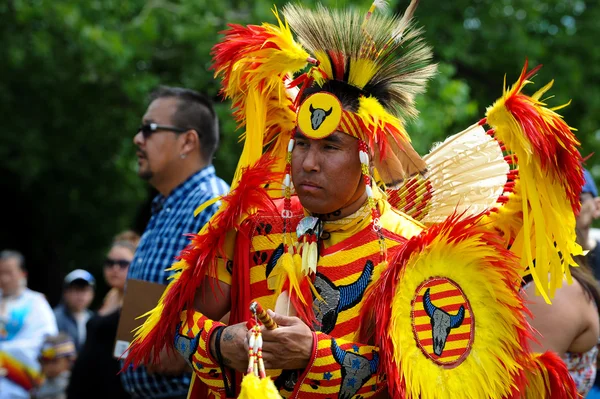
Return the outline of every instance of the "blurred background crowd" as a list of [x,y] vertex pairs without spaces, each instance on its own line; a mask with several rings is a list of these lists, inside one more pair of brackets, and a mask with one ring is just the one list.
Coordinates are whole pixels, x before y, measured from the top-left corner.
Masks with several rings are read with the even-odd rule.
[[[275,22],[269,8],[283,5],[284,1],[124,0],[5,0],[0,3],[0,107],[3,116],[0,137],[0,179],[2,183],[4,227],[0,234],[0,283],[3,298],[27,291],[24,300],[34,308],[36,332],[53,337],[34,349],[18,343],[42,364],[44,373],[55,380],[48,390],[64,391],[67,379],[61,382],[60,376],[73,367],[73,376],[84,385],[84,374],[102,367],[113,376],[119,365],[109,357],[89,368],[97,348],[89,342],[105,325],[116,326],[129,264],[151,216],[152,200],[160,191],[139,177],[134,140],[151,91],[161,84],[196,89],[211,98],[220,121],[220,146],[211,159],[219,177],[229,183],[241,150],[228,102],[220,99],[218,83],[212,78],[210,51],[227,23]],[[568,123],[577,129],[591,182],[600,175],[600,163],[594,153],[600,151],[600,96],[595,92],[600,83],[600,54],[594,38],[600,37],[600,3],[594,0],[456,0],[449,2],[422,0],[416,14],[439,64],[439,75],[430,82],[427,93],[416,99],[421,116],[406,127],[417,150],[424,155],[433,143],[463,129],[484,115],[485,108],[501,95],[505,73],[509,83],[516,79],[526,58],[531,65],[545,64],[535,78],[537,88],[555,78],[553,104],[572,103],[561,111]],[[351,5],[367,9],[371,1],[322,0],[327,7]],[[585,223],[590,243],[600,236],[592,227],[597,211]],[[0,342],[9,341],[10,325],[0,323]],[[409,1],[390,1],[390,11],[402,12]],[[0,374],[0,399],[16,397],[7,389]],[[14,304],[0,298],[0,320]],[[114,391],[126,395],[116,377]],[[37,397],[48,397],[37,387]],[[589,192],[595,204],[598,193]],[[5,359],[0,371],[10,366]]]

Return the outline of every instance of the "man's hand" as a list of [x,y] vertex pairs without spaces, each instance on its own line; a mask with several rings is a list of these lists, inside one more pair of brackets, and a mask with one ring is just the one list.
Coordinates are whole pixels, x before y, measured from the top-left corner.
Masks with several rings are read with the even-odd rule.
[[269,314],[278,325],[278,328],[271,330],[262,327],[263,349],[263,358],[266,369],[306,369],[313,353],[313,332],[302,320],[297,317],[289,317],[277,314],[268,309]]
[[[232,368],[241,372],[246,372],[248,365],[248,330],[245,322],[225,327],[220,338],[220,347],[223,360],[224,366]],[[211,353],[215,359],[217,359],[216,346],[216,333],[211,334],[211,340],[210,345]]]
[[176,376],[183,374],[185,372],[191,372],[191,369],[185,360],[174,348],[168,352],[166,348],[163,348],[159,355],[159,362],[156,364],[147,364],[146,367],[148,374],[158,374]]

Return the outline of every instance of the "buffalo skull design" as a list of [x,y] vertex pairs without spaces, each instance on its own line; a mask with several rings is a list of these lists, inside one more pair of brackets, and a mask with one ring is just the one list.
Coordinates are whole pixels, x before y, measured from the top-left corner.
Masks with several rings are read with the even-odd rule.
[[314,108],[312,104],[311,103],[309,109],[311,113],[311,126],[313,130],[318,130],[321,125],[328,116],[331,115],[332,111],[332,107],[327,111],[321,108]]
[[423,297],[423,304],[426,314],[429,316],[432,328],[432,335],[435,355],[441,356],[445,346],[447,338],[451,330],[451,329],[459,327],[463,323],[465,314],[464,306],[461,306],[456,315],[452,315],[432,304],[430,296],[430,290],[428,287]]

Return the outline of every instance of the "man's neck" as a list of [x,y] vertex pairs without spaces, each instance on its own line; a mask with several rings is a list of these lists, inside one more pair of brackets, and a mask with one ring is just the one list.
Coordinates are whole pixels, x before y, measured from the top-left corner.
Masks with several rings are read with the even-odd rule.
[[160,181],[153,181],[151,178],[150,182],[155,189],[161,194],[165,197],[167,197],[171,194],[173,190],[188,179],[193,175],[204,168],[209,164],[205,163],[185,163],[187,164],[182,164],[180,169],[176,170],[171,176],[165,178]]
[[20,288],[13,291],[8,292],[2,291],[2,297],[5,298],[17,297],[23,292],[24,288]]
[[359,210],[365,203],[367,199],[367,193],[365,192],[358,197],[358,198],[347,205],[334,212],[326,214],[320,214],[319,216],[322,220],[329,221],[333,221],[337,220],[342,219],[353,214]]

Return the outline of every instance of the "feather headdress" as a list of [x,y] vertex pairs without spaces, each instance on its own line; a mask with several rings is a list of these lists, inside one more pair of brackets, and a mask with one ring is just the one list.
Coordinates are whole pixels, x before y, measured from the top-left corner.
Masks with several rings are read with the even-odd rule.
[[296,102],[304,100],[307,93],[322,91],[331,92],[340,100],[345,112],[337,129],[361,139],[368,144],[381,177],[386,184],[394,184],[417,172],[424,172],[425,164],[413,149],[403,126],[405,121],[418,115],[413,101],[416,95],[423,92],[428,79],[434,75],[437,67],[431,63],[432,53],[421,37],[422,30],[416,27],[412,18],[418,1],[413,0],[404,15],[394,17],[372,12],[373,8],[365,15],[357,10],[331,10],[319,5],[316,10],[309,10],[297,5],[287,5],[282,11],[302,46],[319,62],[307,74],[295,81],[304,83]]

